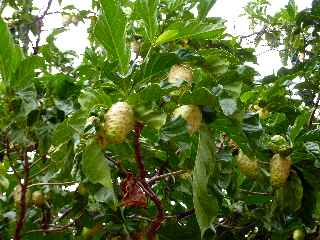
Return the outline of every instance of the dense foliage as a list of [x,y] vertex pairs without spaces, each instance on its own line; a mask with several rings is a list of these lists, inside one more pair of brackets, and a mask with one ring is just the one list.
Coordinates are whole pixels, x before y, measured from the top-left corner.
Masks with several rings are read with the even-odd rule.
[[[252,24],[253,33],[248,36],[232,36],[226,32],[223,19],[207,16],[216,0],[92,0],[92,9],[82,10],[70,5],[63,7],[57,13],[50,10],[53,0],[49,0],[46,9],[38,10],[32,0],[2,0],[0,13],[9,6],[15,10],[11,18],[0,18],[0,239],[106,239],[119,240],[160,239],[229,239],[320,239],[320,131],[319,124],[320,78],[320,21],[320,0],[314,0],[310,8],[299,11],[293,0],[275,16],[268,15],[266,0],[254,0],[244,9]],[[80,21],[91,22],[88,30],[90,43],[79,66],[75,66],[74,61],[78,57],[74,51],[61,51],[55,44],[55,37]],[[255,49],[242,47],[241,42],[251,37],[256,47],[262,42],[279,51],[284,66],[274,75],[260,77],[253,67],[256,62]],[[43,43],[43,22],[49,14],[61,15],[65,19],[63,27],[54,30]]]

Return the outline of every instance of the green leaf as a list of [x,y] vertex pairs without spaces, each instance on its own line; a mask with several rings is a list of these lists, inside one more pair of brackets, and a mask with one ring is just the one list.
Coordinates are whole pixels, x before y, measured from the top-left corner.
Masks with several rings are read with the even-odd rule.
[[303,129],[305,129],[305,127],[309,120],[310,113],[306,111],[307,112],[302,113],[301,115],[297,117],[294,123],[294,124],[291,129],[290,134],[291,141],[294,142],[296,138]]
[[205,18],[208,14],[210,10],[216,2],[216,0],[200,0],[200,1],[197,8],[198,10],[198,18],[201,19]]
[[108,52],[114,59],[112,59],[119,62],[119,68],[121,73],[123,74],[127,73],[130,59],[129,49],[126,44],[126,27],[127,23],[124,15],[120,8],[119,1],[113,0],[100,0],[102,8],[102,14],[96,24],[95,29],[95,35],[98,41],[105,47]]
[[80,103],[81,107],[86,109],[90,109],[95,106],[98,105],[110,106],[112,103],[111,98],[106,94],[102,91],[93,90],[89,90],[84,92],[79,96],[78,101]]
[[136,10],[139,15],[139,17],[143,19],[145,31],[145,33],[149,42],[153,43],[155,39],[154,38],[158,32],[157,9],[159,5],[159,0],[138,0],[136,3]]
[[26,87],[24,86],[29,85],[32,80],[36,75],[35,70],[42,67],[44,63],[43,59],[37,56],[32,56],[23,60],[19,66],[18,67],[15,74],[15,79],[13,79],[12,85],[17,88]]
[[216,196],[209,194],[208,189],[208,184],[210,176],[212,176],[215,170],[215,144],[211,135],[208,128],[202,127],[200,131],[198,147],[197,155],[193,172],[193,198],[195,210],[196,215],[199,226],[201,230],[202,239],[206,233],[208,229],[214,230],[213,223],[217,215],[218,211],[218,204]]
[[175,23],[170,26],[160,35],[156,41],[156,45],[158,45],[172,41],[186,38],[187,39],[217,39],[221,37],[225,29],[222,23],[218,22],[219,23],[203,23],[199,21],[193,20],[192,21]]
[[9,30],[5,22],[0,18],[0,52],[0,71],[2,78],[8,85],[10,81],[11,81],[16,70],[23,58],[23,54],[20,48],[15,44],[13,39],[12,38]]
[[[112,182],[110,170],[108,164],[100,147],[97,143],[93,142],[92,142],[88,144],[84,150],[82,157],[82,169],[84,173],[92,183],[99,183],[101,184],[108,189],[113,191],[113,187]],[[115,199],[114,197],[114,201],[116,201]]]

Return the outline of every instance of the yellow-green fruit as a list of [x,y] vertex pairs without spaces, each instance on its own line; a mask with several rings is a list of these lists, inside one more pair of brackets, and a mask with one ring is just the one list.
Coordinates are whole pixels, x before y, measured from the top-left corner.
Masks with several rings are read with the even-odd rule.
[[104,129],[105,131],[106,141],[110,144],[116,144],[123,143],[126,138],[128,134],[134,127],[134,112],[131,106],[125,102],[118,102],[114,104],[113,104],[109,110],[107,112],[104,117],[105,117]]
[[40,207],[42,207],[45,203],[45,198],[42,192],[38,191],[36,191],[32,193],[32,202],[35,206]]
[[88,190],[87,189],[83,183],[80,183],[77,190],[80,195],[84,196],[88,194]]
[[279,135],[274,135],[271,139],[269,145],[270,148],[273,153],[284,153],[289,151],[290,150],[290,146],[287,141],[283,136]]
[[[21,196],[21,185],[17,185],[17,186],[14,191],[13,194],[14,201],[16,205],[17,206],[19,207],[20,206]],[[31,203],[31,194],[29,190],[27,190],[26,193],[25,197],[26,201],[26,205],[29,206]]]
[[266,108],[262,108],[258,110],[258,112],[260,119],[264,120],[265,119],[269,117],[269,112]]
[[304,240],[305,238],[305,234],[304,230],[300,229],[296,229],[295,231],[294,229],[293,236],[293,240]]
[[256,159],[251,159],[247,156],[240,150],[239,154],[236,159],[237,161],[238,166],[240,170],[240,172],[246,176],[253,178],[257,176],[258,174],[259,169],[258,162]]
[[197,106],[193,105],[184,105],[174,110],[176,111],[173,112],[173,119],[177,119],[178,117],[182,117],[187,123],[187,129],[190,135],[191,135],[196,132],[197,132],[200,127],[202,119],[202,114],[200,110]]
[[81,234],[83,239],[87,240],[91,239],[95,236],[97,232],[101,230],[102,226],[101,224],[99,224],[95,225],[95,226],[91,228],[85,227],[83,227],[82,232]]
[[286,157],[287,158],[282,157],[278,154],[275,154],[271,160],[270,162],[270,166],[271,182],[272,186],[277,187],[281,186],[286,183],[288,177],[290,173],[291,165],[292,163],[290,158]]

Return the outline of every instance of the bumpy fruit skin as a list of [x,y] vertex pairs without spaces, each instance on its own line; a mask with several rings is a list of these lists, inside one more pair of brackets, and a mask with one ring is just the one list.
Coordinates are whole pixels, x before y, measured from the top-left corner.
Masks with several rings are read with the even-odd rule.
[[271,139],[269,145],[269,147],[273,153],[285,153],[289,151],[290,149],[290,147],[287,141],[283,136],[279,135],[274,135]]
[[268,118],[269,116],[269,111],[265,108],[261,108],[258,112],[260,119],[264,120]]
[[45,203],[45,198],[42,192],[38,191],[36,191],[32,193],[32,202],[35,206],[40,207],[42,207]]
[[285,184],[290,173],[291,165],[292,163],[290,158],[288,157],[285,158],[280,156],[279,154],[275,154],[271,160],[270,163],[271,185],[275,187],[279,187]]
[[252,160],[247,156],[240,150],[239,154],[236,159],[237,161],[237,163],[241,173],[248,177],[253,178],[257,176],[258,174],[259,168],[257,160],[255,159]]
[[304,240],[305,238],[305,234],[304,230],[300,229],[296,229],[295,231],[294,229],[293,236],[293,240]]
[[172,66],[169,73],[168,78],[169,83],[173,83],[173,84],[181,80],[185,80],[186,81],[190,84],[192,84],[193,74],[192,76],[192,71],[188,66],[184,65],[177,65],[179,64]]
[[134,112],[131,106],[125,102],[118,102],[114,104],[110,108],[105,115],[104,132],[105,130],[106,141],[110,144],[118,144],[123,143],[126,138],[128,134],[134,127]]
[[173,113],[173,119],[177,119],[178,117],[182,117],[187,123],[187,129],[189,134],[191,135],[199,130],[201,124],[202,118],[202,114],[200,110],[197,106],[193,105],[185,105],[178,107]]
[[179,64],[172,66],[168,75],[168,82],[174,85],[178,85],[179,84],[183,82],[181,81],[186,81],[187,83],[186,87],[185,85],[178,90],[171,93],[173,95],[182,95],[191,88],[193,78],[192,71],[188,66],[184,65],[177,65]]
[[[18,184],[13,193],[13,195],[14,201],[16,205],[16,206],[20,207],[21,193],[21,186],[19,185]],[[31,203],[31,195],[30,191],[27,190],[26,193],[26,204],[28,207]]]

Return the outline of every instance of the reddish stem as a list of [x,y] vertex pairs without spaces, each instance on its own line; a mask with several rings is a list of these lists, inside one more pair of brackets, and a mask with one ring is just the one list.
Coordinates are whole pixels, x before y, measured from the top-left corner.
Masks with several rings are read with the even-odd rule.
[[141,149],[140,137],[142,129],[143,129],[143,124],[139,123],[137,123],[135,127],[135,153],[136,161],[138,165],[140,175],[139,182],[141,186],[145,192],[150,198],[154,203],[157,209],[157,214],[151,223],[147,232],[147,238],[150,240],[154,240],[156,234],[165,218],[164,208],[160,200],[151,188],[149,184],[147,183],[146,178],[146,172],[144,162],[142,158]]
[[24,151],[23,155],[24,167],[24,182],[19,184],[21,185],[21,191],[20,196],[21,194],[20,203],[20,213],[18,221],[16,225],[16,229],[15,233],[14,240],[20,240],[21,238],[21,233],[23,226],[25,222],[26,215],[27,209],[27,204],[26,199],[28,183],[29,173],[29,164],[27,155],[27,151]]

